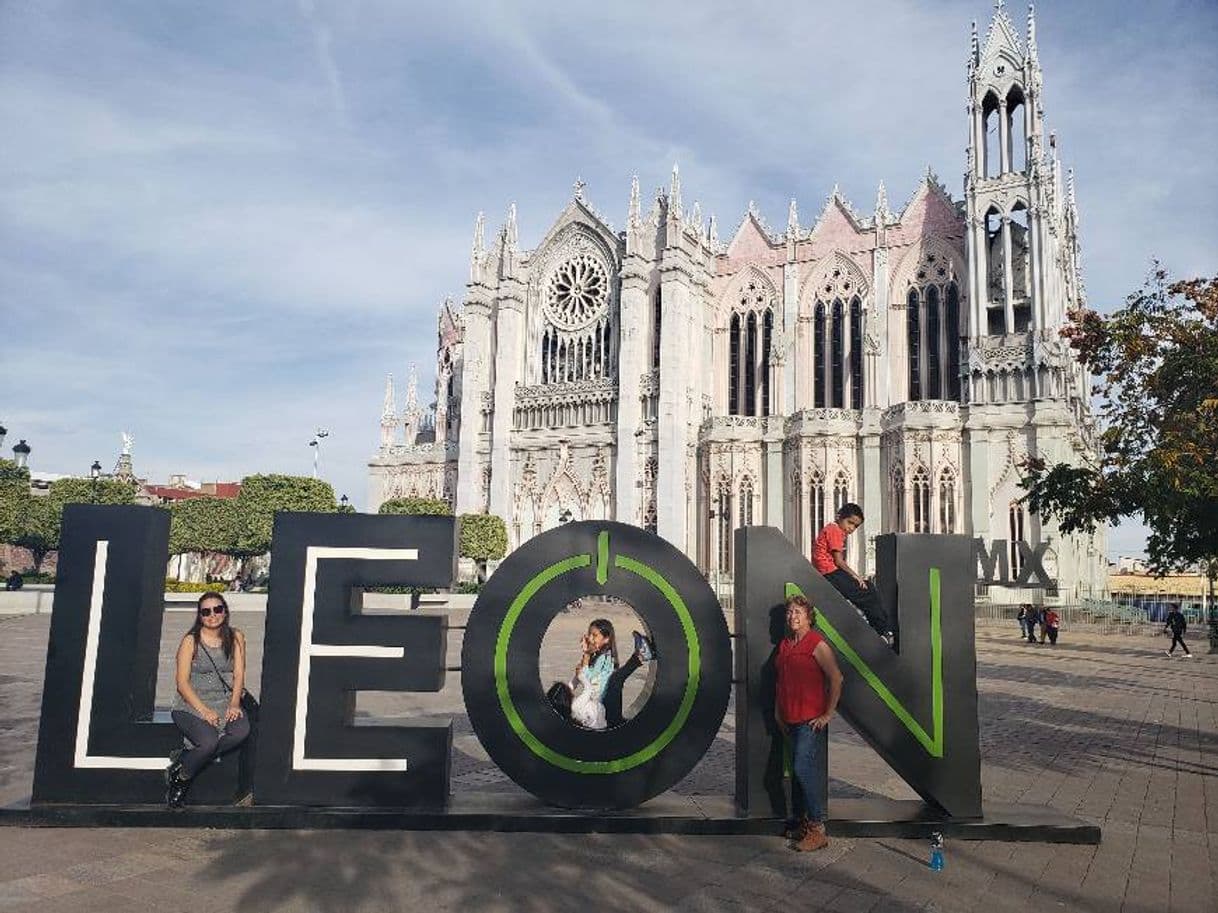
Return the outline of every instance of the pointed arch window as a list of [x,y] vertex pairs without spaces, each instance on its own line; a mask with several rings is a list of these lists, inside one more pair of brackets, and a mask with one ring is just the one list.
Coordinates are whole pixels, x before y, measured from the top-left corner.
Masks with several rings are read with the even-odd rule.
[[921,400],[922,396],[920,369],[921,348],[920,311],[919,295],[917,289],[910,289],[907,300],[907,327],[909,386],[908,400],[913,401]]
[[751,416],[768,415],[770,410],[770,368],[773,325],[773,290],[759,277],[748,282],[729,322],[729,385],[728,398],[729,414]]
[[766,309],[763,316],[762,364],[761,393],[761,415],[768,417],[771,413],[770,390],[770,373],[769,368],[771,357],[771,349],[773,325],[773,313],[772,309]]
[[960,299],[958,287],[954,281],[947,285],[945,317],[947,348],[946,354],[947,398],[954,401],[961,401],[960,356]]
[[851,300],[850,311],[850,371],[851,409],[862,410],[864,403],[863,370],[863,318],[861,300],[856,297]]
[[811,477],[809,485],[811,522],[813,537],[817,536],[827,521],[825,511],[826,502],[824,478],[816,471]]
[[740,403],[740,385],[741,353],[740,349],[741,337],[740,329],[741,319],[739,314],[733,313],[729,325],[730,342],[729,369],[729,385],[728,396],[729,414],[736,415],[741,414]]
[[743,414],[753,416],[757,414],[756,409],[757,328],[757,314],[750,311],[746,318],[745,341],[745,358],[743,375],[744,393]]
[[1009,539],[1008,543],[1010,568],[1013,577],[1017,577],[1022,571],[1023,557],[1018,543],[1025,541],[1025,514],[1023,505],[1014,500],[1009,506],[1008,522],[1009,526]]
[[850,500],[849,495],[849,475],[843,470],[839,470],[834,479],[834,516]]
[[939,482],[939,532],[945,534],[952,534],[956,532],[956,480],[954,472],[949,468],[944,468],[940,475]]
[[813,325],[813,340],[814,356],[813,360],[814,374],[813,382],[814,396],[814,407],[821,408],[826,407],[826,397],[825,393],[827,373],[826,362],[826,338],[825,334],[826,324],[825,306],[823,302],[818,301],[815,307]]
[[926,359],[927,363],[927,398],[934,400],[940,399],[942,394],[940,329],[941,325],[940,302],[940,294],[937,286],[932,285],[926,289],[927,335]]
[[662,323],[662,293],[661,288],[657,287],[653,299],[653,327],[652,350],[652,370],[658,370],[660,366],[660,358]]
[[924,467],[919,466],[915,469],[910,478],[913,514],[913,533],[930,533],[930,517],[931,495],[929,475]]
[[901,533],[904,529],[905,499],[904,478],[900,466],[893,468],[891,475],[892,521],[892,531]]
[[754,497],[753,484],[751,478],[747,476],[742,480],[740,487],[739,527],[753,526],[753,503]]
[[731,486],[727,479],[722,479],[718,487],[718,493],[716,505],[716,514],[718,538],[718,568],[721,573],[728,574],[732,569],[732,499]]
[[843,306],[840,299],[836,299],[833,304],[832,317],[831,344],[831,377],[832,407],[837,408],[844,408],[844,347]]

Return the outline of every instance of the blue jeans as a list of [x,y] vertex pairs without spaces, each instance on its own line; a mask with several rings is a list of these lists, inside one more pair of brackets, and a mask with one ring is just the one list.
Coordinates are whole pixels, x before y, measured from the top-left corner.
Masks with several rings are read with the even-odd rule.
[[792,805],[796,817],[806,816],[813,823],[824,822],[825,816],[818,788],[816,773],[820,736],[807,722],[789,727],[789,734],[792,744],[792,771],[793,775],[792,794]]

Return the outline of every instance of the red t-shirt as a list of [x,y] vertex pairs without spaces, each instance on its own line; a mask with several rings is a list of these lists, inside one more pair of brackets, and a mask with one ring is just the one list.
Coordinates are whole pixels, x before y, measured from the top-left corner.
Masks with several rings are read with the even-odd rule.
[[826,682],[823,671],[813,655],[816,646],[824,641],[816,631],[810,631],[797,642],[793,642],[785,635],[780,642],[775,660],[776,676],[776,707],[779,718],[786,724],[802,723],[820,716],[825,712],[827,702]]
[[837,569],[832,555],[832,551],[845,551],[846,533],[838,523],[832,521],[821,530],[815,541],[812,554],[812,563],[821,574],[828,574]]

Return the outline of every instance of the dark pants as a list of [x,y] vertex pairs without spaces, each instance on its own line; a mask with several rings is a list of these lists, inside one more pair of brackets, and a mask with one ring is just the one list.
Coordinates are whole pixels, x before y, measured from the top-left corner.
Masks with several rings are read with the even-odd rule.
[[628,660],[611,674],[602,698],[606,713],[606,725],[610,728],[622,725],[624,721],[622,705],[623,701],[623,686],[627,678],[643,664],[637,654],[632,654]]
[[194,747],[184,752],[181,757],[182,773],[186,779],[192,779],[212,760],[240,746],[251,733],[250,721],[244,715],[228,723],[220,730],[193,714],[183,710],[174,710],[171,715],[174,723]]
[[826,574],[825,578],[844,596],[862,612],[868,623],[876,632],[882,635],[892,631],[887,614],[879,598],[879,594],[874,586],[870,586],[865,589],[859,586],[851,575],[839,569]]
[[1178,643],[1186,654],[1191,653],[1191,652],[1185,643],[1182,637],[1182,632],[1179,633],[1174,631],[1172,633],[1172,640],[1169,652],[1174,653],[1175,648]]
[[817,788],[817,753],[819,744],[818,735],[808,722],[790,725],[789,732],[792,748],[792,804],[796,819],[806,816],[812,823],[820,823],[824,821],[825,815]]
[[1035,629],[1036,625],[1034,621],[1028,624],[1028,642],[1034,643],[1036,642]]
[[1050,627],[1046,629],[1049,641],[1051,645],[1057,644],[1058,628],[1054,627]]

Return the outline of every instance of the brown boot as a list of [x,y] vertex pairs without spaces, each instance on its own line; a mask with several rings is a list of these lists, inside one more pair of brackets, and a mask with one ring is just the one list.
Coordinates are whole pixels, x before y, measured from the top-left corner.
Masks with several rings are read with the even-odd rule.
[[800,852],[810,852],[822,849],[828,845],[829,841],[825,832],[823,823],[811,824],[804,837],[795,844],[794,849]]
[[794,823],[786,827],[782,835],[788,839],[799,841],[805,837],[811,825],[807,816],[805,815],[796,820]]

